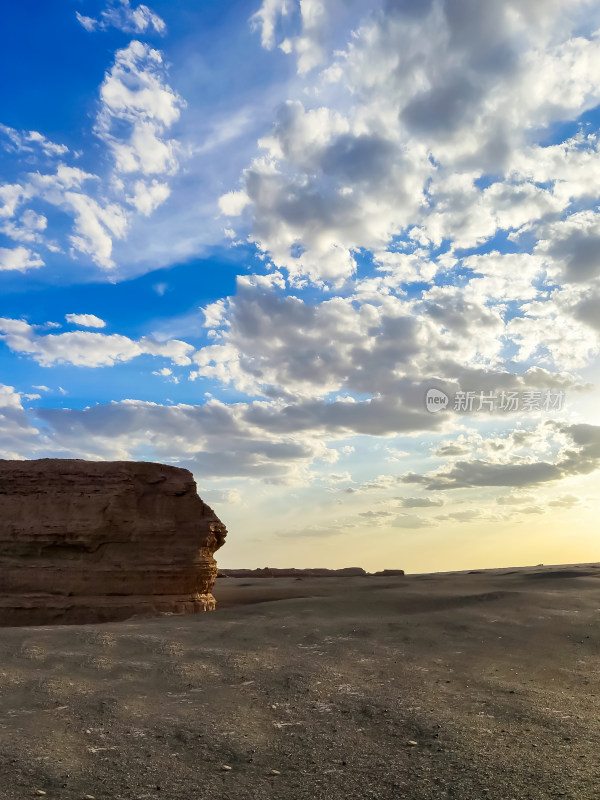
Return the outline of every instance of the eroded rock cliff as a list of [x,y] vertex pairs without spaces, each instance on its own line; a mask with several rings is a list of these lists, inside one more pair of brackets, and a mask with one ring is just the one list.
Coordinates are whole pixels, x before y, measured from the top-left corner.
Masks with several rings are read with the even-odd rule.
[[46,459],[30,461],[0,460],[0,625],[32,625],[54,623],[81,623],[124,619],[134,615],[166,612],[187,613],[215,609],[212,587],[218,570],[212,554],[223,544],[227,530],[211,509],[198,497],[193,476],[188,470],[159,464],[139,462],[94,462],[79,460]]

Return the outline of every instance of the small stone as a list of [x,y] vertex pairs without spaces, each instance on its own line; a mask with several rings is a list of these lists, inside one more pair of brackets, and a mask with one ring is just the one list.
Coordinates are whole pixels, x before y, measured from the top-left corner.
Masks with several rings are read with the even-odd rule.
[[221,770],[224,771],[231,771],[232,769],[232,767],[224,764],[224,765],[221,766]]
[[36,789],[38,790],[35,790],[35,794],[39,796],[44,796],[47,794],[46,791],[40,789]]
[[408,740],[407,742],[407,746],[412,747],[417,746],[418,744],[418,742],[413,740]]
[[280,771],[275,769],[271,769],[270,772],[271,775],[280,775],[281,773]]
[[95,796],[94,796],[90,794],[86,794],[84,797],[84,800],[95,800]]

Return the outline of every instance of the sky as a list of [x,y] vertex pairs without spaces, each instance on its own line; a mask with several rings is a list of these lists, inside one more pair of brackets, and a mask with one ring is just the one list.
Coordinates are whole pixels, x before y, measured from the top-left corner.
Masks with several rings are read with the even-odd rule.
[[0,459],[67,458],[158,461],[191,469],[201,495],[228,525],[229,538],[218,559],[222,567],[361,567],[422,572],[600,560],[597,520],[600,494],[600,4],[591,0],[244,0],[220,3],[191,0],[21,0],[0,10],[0,425]]

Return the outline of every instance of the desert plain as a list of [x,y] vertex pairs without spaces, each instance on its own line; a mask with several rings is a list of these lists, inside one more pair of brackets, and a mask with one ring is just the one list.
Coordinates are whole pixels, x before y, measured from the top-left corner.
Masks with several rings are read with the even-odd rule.
[[600,564],[584,564],[391,577],[217,579],[215,586],[217,612],[186,616],[166,615],[105,624],[0,629],[0,800],[91,800],[256,800],[263,798],[298,800],[431,800],[441,798],[464,800],[596,800],[600,795]]

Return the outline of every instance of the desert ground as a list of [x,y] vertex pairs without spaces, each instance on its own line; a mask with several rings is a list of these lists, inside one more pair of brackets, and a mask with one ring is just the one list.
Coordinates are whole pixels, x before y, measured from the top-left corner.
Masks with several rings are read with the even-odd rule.
[[460,800],[597,800],[600,796],[600,564],[383,578],[219,579],[216,584],[217,613],[185,617],[169,616],[98,625],[0,629],[0,799],[5,800],[49,799],[143,800],[263,799],[364,800],[456,798]]

